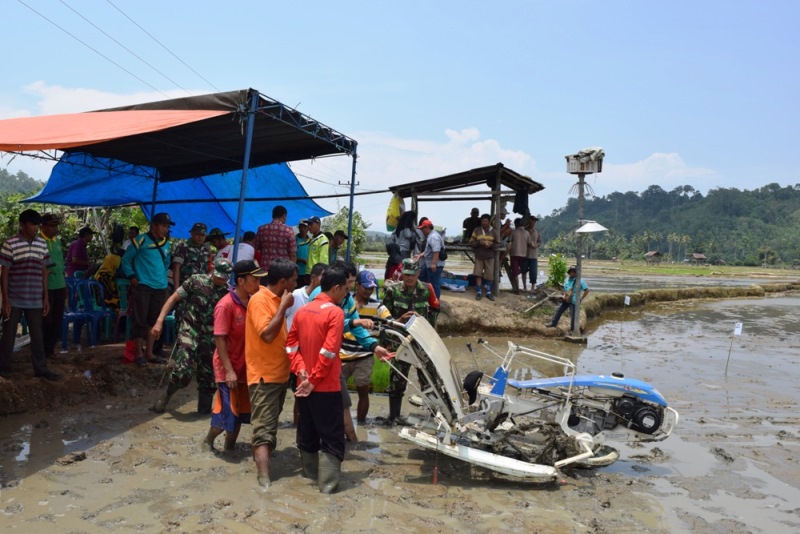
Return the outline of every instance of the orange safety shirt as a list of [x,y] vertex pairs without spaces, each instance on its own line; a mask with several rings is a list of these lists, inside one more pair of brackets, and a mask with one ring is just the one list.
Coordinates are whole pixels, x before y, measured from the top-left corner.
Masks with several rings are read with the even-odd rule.
[[331,392],[340,391],[341,360],[338,356],[341,348],[344,325],[344,312],[326,293],[320,293],[313,301],[299,309],[293,320],[286,344],[286,351],[291,361],[291,370],[296,374],[303,370],[308,371],[310,381],[314,386],[315,392]]
[[264,342],[260,335],[265,331],[273,317],[277,314],[280,306],[281,298],[265,287],[261,287],[259,291],[249,299],[247,309],[245,331],[245,358],[247,370],[247,385],[258,384],[262,379],[264,383],[287,383],[289,378],[289,361],[286,356],[285,349],[287,335],[285,323],[281,325],[280,330],[271,343]]

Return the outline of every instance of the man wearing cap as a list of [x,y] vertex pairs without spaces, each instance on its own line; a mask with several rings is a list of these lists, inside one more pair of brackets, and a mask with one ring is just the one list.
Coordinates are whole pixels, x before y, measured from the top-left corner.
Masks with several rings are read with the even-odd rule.
[[247,387],[246,365],[244,352],[245,342],[245,328],[247,308],[250,297],[260,290],[260,279],[267,275],[254,259],[238,260],[234,265],[235,285],[214,307],[214,340],[216,348],[213,357],[213,368],[217,389],[212,410],[211,425],[203,444],[210,451],[214,451],[214,441],[222,432],[226,432],[224,450],[228,451],[233,450],[240,431],[241,424],[250,422],[250,402]]
[[[418,281],[420,270],[416,262],[411,258],[403,260],[402,270],[403,278],[402,283],[393,285],[389,290],[385,292],[383,303],[394,319],[403,323],[415,315],[423,316],[434,328],[440,304],[431,284]],[[407,381],[403,376],[409,376],[410,363],[394,360],[393,367],[390,372],[390,384],[386,391],[389,396],[389,412],[388,423],[399,421],[403,397],[407,386]]]
[[297,262],[297,248],[296,239],[292,228],[285,224],[288,216],[287,209],[279,204],[272,209],[272,221],[259,227],[256,234],[255,249],[261,253],[261,264],[268,267],[274,259],[288,259],[293,262]]
[[336,230],[333,235],[333,238],[330,244],[330,250],[329,254],[330,258],[329,264],[331,264],[338,259],[344,259],[344,255],[340,255],[340,249],[345,241],[349,239],[349,236],[342,230]]
[[327,236],[321,231],[321,219],[315,216],[307,219],[309,226],[309,230],[312,235],[309,245],[309,250],[308,265],[315,265],[320,262],[327,265],[330,263],[329,248],[329,241]]
[[441,286],[441,278],[445,263],[443,256],[445,247],[444,242],[440,234],[434,229],[433,222],[427,219],[418,226],[425,237],[425,247],[422,255],[424,266],[424,279],[431,284],[434,290],[436,298],[440,298]]
[[186,279],[195,274],[205,274],[208,272],[209,264],[213,255],[210,244],[206,242],[207,230],[207,225],[201,222],[196,222],[190,230],[190,236],[188,240],[180,242],[175,246],[172,255],[172,264],[173,282],[175,287],[180,286]]
[[55,349],[61,336],[61,330],[67,295],[65,276],[65,262],[63,246],[59,237],[60,218],[55,213],[44,213],[41,218],[40,235],[47,244],[51,262],[47,283],[48,291],[48,300],[50,304],[50,313],[43,317],[44,349],[46,357],[51,359],[55,354]]
[[464,219],[462,227],[463,230],[462,235],[462,243],[469,243],[473,232],[480,224],[479,209],[475,206],[471,211],[470,217]]
[[[135,237],[123,256],[121,264],[124,273],[131,281],[131,296],[133,324],[131,336],[135,343],[136,365],[143,366],[149,361],[162,364],[164,359],[156,358],[153,353],[154,338],[150,331],[157,318],[167,298],[168,272],[171,262],[169,241],[167,237],[171,227],[175,224],[167,213],[161,212],[152,217],[149,231]],[[145,341],[145,352],[142,356],[142,345]]]
[[[357,419],[358,423],[364,423],[369,409],[369,384],[371,379],[374,363],[374,350],[366,350],[351,332],[345,332],[340,357],[342,361],[342,373],[345,384],[352,375],[358,396]],[[377,300],[371,297],[378,284],[375,275],[371,272],[365,270],[358,273],[353,298],[356,310],[361,318],[377,317],[383,319],[387,319],[391,317],[389,310]]]
[[309,274],[314,264],[308,264],[309,246],[311,239],[308,230],[308,221],[304,219],[298,223],[298,232],[295,237],[296,241],[298,274],[298,286],[302,287],[309,284]]
[[3,323],[0,344],[0,377],[7,378],[11,375],[11,360],[20,319],[23,314],[27,321],[30,337],[31,356],[35,376],[54,381],[62,376],[47,369],[42,322],[42,317],[50,313],[47,281],[51,262],[47,244],[38,234],[42,216],[36,211],[28,208],[19,214],[19,233],[7,239],[0,250],[0,264],[2,271],[0,277]]
[[182,283],[164,304],[151,330],[152,335],[156,340],[160,337],[166,316],[178,302],[185,301],[178,331],[174,362],[169,371],[167,389],[151,409],[157,413],[162,413],[171,397],[180,389],[187,386],[195,376],[198,387],[197,413],[210,415],[216,383],[213,369],[214,339],[214,307],[228,292],[228,282],[233,266],[229,260],[223,258],[215,260],[212,274],[196,274],[191,276]]
[[78,237],[68,246],[65,268],[66,276],[71,277],[75,276],[76,271],[85,271],[89,268],[88,244],[93,238],[94,232],[90,227],[85,226],[79,230]]
[[525,287],[526,279],[526,272],[530,280],[530,292],[534,291],[537,283],[538,271],[538,251],[542,241],[540,232],[535,227],[538,218],[531,215],[529,220],[527,229],[530,235],[530,241],[527,248],[526,261],[522,271],[522,277],[523,287]]
[[492,291],[492,283],[494,275],[495,247],[498,243],[499,237],[496,231],[492,228],[490,222],[492,217],[488,214],[482,214],[480,221],[480,226],[474,230],[470,243],[475,250],[475,258],[473,270],[473,274],[476,282],[476,300],[482,299],[482,286],[485,281],[487,298],[491,301],[495,300]]
[[227,237],[228,233],[223,232],[220,228],[213,228],[207,235],[205,241],[213,246],[217,250],[214,259],[226,258],[225,250],[228,245]]
[[575,305],[580,297],[581,303],[590,292],[586,283],[582,278],[580,285],[580,290],[576,291],[575,284],[577,277],[577,268],[574,266],[570,266],[567,271],[568,277],[563,286],[565,292],[562,298],[562,301],[550,323],[546,326],[552,328],[557,326],[560,319],[564,312],[568,309],[570,310],[570,331],[574,331],[575,315]]

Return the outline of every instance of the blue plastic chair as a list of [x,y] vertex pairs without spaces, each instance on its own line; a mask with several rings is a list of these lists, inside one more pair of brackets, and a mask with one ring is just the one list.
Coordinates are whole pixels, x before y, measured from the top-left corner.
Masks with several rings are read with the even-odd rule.
[[92,346],[96,346],[100,339],[100,332],[101,324],[105,326],[105,331],[107,339],[111,337],[111,325],[116,318],[116,312],[106,306],[105,302],[104,289],[100,282],[93,280],[79,280],[77,284],[78,293],[82,301],[83,308],[82,311],[90,316],[91,320],[92,328]]
[[132,318],[129,309],[129,293],[130,283],[129,279],[119,278],[116,280],[116,284],[119,301],[119,311],[115,323],[113,338],[115,342],[119,341],[119,324],[122,319],[125,319],[125,338],[126,342],[130,338],[132,323]]
[[72,277],[66,277],[67,294],[68,298],[67,305],[62,321],[61,329],[62,351],[68,351],[68,337],[70,322],[73,327],[73,344],[76,345],[80,344],[81,331],[84,325],[87,330],[87,339],[90,343],[92,338],[91,331],[91,327],[92,319],[90,315],[81,310],[78,304],[78,295],[77,284],[79,280]]

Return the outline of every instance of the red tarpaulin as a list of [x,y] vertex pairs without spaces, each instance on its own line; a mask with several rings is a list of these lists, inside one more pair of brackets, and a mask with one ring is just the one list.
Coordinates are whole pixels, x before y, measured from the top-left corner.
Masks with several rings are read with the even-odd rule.
[[65,149],[97,143],[143,133],[159,131],[176,126],[183,125],[229,113],[225,111],[205,110],[139,110],[135,111],[107,111],[30,117],[0,121],[0,151],[26,151],[52,149]]

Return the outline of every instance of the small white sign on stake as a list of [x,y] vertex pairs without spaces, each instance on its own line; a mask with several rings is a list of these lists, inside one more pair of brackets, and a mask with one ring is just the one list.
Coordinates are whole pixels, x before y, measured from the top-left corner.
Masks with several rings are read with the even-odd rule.
[[629,306],[631,301],[630,302],[630,298],[627,294],[624,298],[624,304],[627,306]]
[[727,376],[728,368],[730,361],[732,347],[733,343],[733,339],[738,336],[741,336],[742,333],[743,323],[737,322],[734,327],[734,333],[731,339],[731,344],[730,342],[728,357],[726,362],[725,371],[725,376]]

